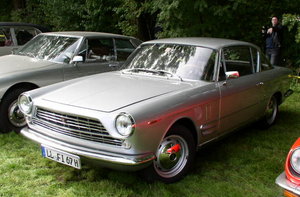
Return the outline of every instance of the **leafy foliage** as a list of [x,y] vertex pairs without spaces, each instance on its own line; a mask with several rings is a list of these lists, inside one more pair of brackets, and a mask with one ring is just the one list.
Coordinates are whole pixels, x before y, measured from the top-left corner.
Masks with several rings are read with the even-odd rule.
[[[300,50],[300,45],[299,47],[300,41],[300,15],[292,14],[284,14],[283,17],[283,22],[282,20],[283,25],[287,26],[288,29],[291,34],[292,35],[296,35],[294,36],[296,44],[291,44],[290,48],[288,50],[292,53],[290,56],[293,61],[294,59],[294,67],[296,67],[300,68],[300,58],[298,54],[299,54]],[[299,71],[298,72],[299,74]]]
[[[13,10],[9,18],[10,13],[1,15],[0,19],[10,19],[16,21],[30,22],[41,24],[52,27],[53,30],[78,30],[99,31],[119,33],[135,36],[143,40],[168,37],[200,36],[217,37],[236,39],[248,41],[264,48],[264,41],[261,36],[261,30],[262,26],[271,26],[270,20],[273,15],[278,16],[289,28],[298,28],[299,33],[299,25],[296,27],[295,22],[288,22],[294,17],[299,15],[300,0],[277,0],[273,1],[265,0],[255,0],[251,1],[243,0],[137,0],[117,0],[113,1],[103,0],[25,0],[26,5],[23,9]],[[296,59],[295,54],[299,54],[299,47],[294,38],[294,36],[299,43],[300,37],[294,30],[289,32],[285,31],[285,47],[283,56],[292,66]],[[8,0],[3,0],[8,9],[13,7]],[[4,8],[0,7],[0,11]]]
[[300,43],[300,15],[288,14],[284,14],[283,17],[283,25],[286,25],[287,26],[289,31],[293,31],[294,27],[296,29],[295,40],[298,43]]
[[11,17],[13,21],[20,21],[41,24],[52,27],[52,29],[56,31],[71,30],[99,31],[108,32],[113,32],[118,31],[115,25],[116,21],[114,17],[113,7],[115,7],[115,1],[96,0],[54,0],[28,0],[25,8],[23,9],[13,11]]
[[10,13],[12,9],[12,7],[11,0],[1,0],[0,13],[0,19],[1,23],[3,20],[3,22],[6,21],[10,21]]

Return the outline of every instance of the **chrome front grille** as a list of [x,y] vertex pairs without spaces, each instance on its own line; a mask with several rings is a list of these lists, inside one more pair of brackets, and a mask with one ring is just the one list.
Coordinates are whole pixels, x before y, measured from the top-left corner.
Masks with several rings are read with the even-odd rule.
[[40,108],[38,108],[35,116],[32,120],[32,123],[58,133],[86,140],[112,145],[118,146],[122,146],[123,140],[113,138],[109,134],[101,123],[101,122],[95,119],[60,113]]

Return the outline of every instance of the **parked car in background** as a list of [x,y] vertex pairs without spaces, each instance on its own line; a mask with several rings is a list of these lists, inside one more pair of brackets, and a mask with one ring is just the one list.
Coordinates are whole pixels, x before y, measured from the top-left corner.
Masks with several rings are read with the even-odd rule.
[[298,138],[298,139],[291,148],[287,156],[285,166],[285,171],[278,176],[276,180],[276,184],[277,184],[284,189],[284,196],[289,197],[300,197],[300,138]]
[[21,46],[27,43],[32,38],[40,33],[45,32],[49,32],[50,30],[42,26],[33,24],[26,23],[10,22],[0,22],[0,56],[5,55],[11,54],[13,49],[15,50],[19,48]]
[[41,33],[21,48],[13,55],[0,56],[0,132],[7,132],[12,130],[19,131],[22,127],[26,125],[25,119],[17,105],[17,97],[23,92],[51,84],[83,76],[120,69],[119,67],[131,53],[141,42],[141,41],[134,38],[120,35],[104,33],[88,32],[57,32],[53,33]]
[[180,180],[191,168],[197,148],[251,122],[260,120],[262,125],[269,126],[275,122],[278,112],[278,107],[293,91],[289,89],[291,80],[288,76],[292,71],[286,68],[271,66],[257,46],[246,42],[232,40],[208,38],[176,38],[150,41],[141,44],[128,59],[120,71],[105,73],[69,81],[24,93],[19,98],[19,107],[26,116],[28,127],[23,128],[21,132],[24,136],[40,144],[42,148],[43,156],[58,162],[77,168],[81,168],[81,162],[88,160],[98,161],[100,165],[111,168],[126,170],[141,170],[147,179],[157,179],[168,183]]

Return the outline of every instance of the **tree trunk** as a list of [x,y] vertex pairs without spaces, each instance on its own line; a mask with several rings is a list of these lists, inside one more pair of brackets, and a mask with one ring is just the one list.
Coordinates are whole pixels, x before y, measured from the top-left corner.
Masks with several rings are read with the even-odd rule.
[[26,4],[26,0],[13,0],[13,8],[16,10],[25,8]]

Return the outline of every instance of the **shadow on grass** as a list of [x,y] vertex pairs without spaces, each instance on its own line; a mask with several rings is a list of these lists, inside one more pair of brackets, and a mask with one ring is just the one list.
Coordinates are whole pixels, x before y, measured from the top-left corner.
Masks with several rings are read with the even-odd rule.
[[[243,153],[258,147],[259,146],[265,147],[270,146],[266,141],[269,137],[271,140],[275,136],[280,138],[283,137],[282,130],[288,126],[291,127],[295,122],[295,117],[299,117],[299,113],[296,112],[284,110],[280,112],[280,116],[276,124],[270,128],[266,130],[259,129],[256,122],[243,128],[229,134],[205,146],[198,151],[196,157],[194,164],[194,167],[191,171],[188,176],[192,178],[201,177],[205,173],[215,170],[220,170],[223,168],[230,168],[234,165],[229,162],[237,157],[243,159],[241,156]],[[152,185],[156,183],[148,183],[140,177],[138,172],[123,172],[94,166],[89,164],[83,166],[82,170],[70,169],[64,171],[65,167],[60,168],[57,172],[57,180],[60,182],[65,184],[70,182],[83,181],[91,182],[110,181],[118,184],[126,188],[134,188],[139,187],[136,185]],[[245,158],[246,160],[250,158]]]
[[[66,166],[63,166],[56,171],[57,176],[57,180],[61,183],[66,184],[72,182],[84,181],[89,182],[96,182],[108,180],[106,181],[112,181],[116,183],[121,184],[127,187],[129,187],[133,185],[137,182],[138,182],[142,181],[136,172],[128,172],[118,171],[89,164],[90,163],[85,163],[80,170],[75,169],[71,168],[65,170]],[[62,164],[58,164],[56,165],[60,165]]]
[[[259,148],[266,148],[273,149],[273,140],[281,139],[284,141],[287,137],[286,149],[288,150],[293,141],[297,139],[297,135],[295,131],[300,129],[297,119],[300,115],[298,112],[282,110],[279,114],[277,121],[273,126],[267,129],[261,129],[258,121],[247,126],[226,135],[220,138],[201,148],[197,153],[195,167],[191,173],[194,174],[199,175],[211,170],[215,170],[214,167],[216,163],[222,164],[225,169],[230,164],[230,160],[232,160],[236,157],[243,159],[242,154],[246,153],[252,149]],[[289,135],[289,130],[292,130],[292,135]],[[292,126],[295,125],[298,124],[296,128]]]

